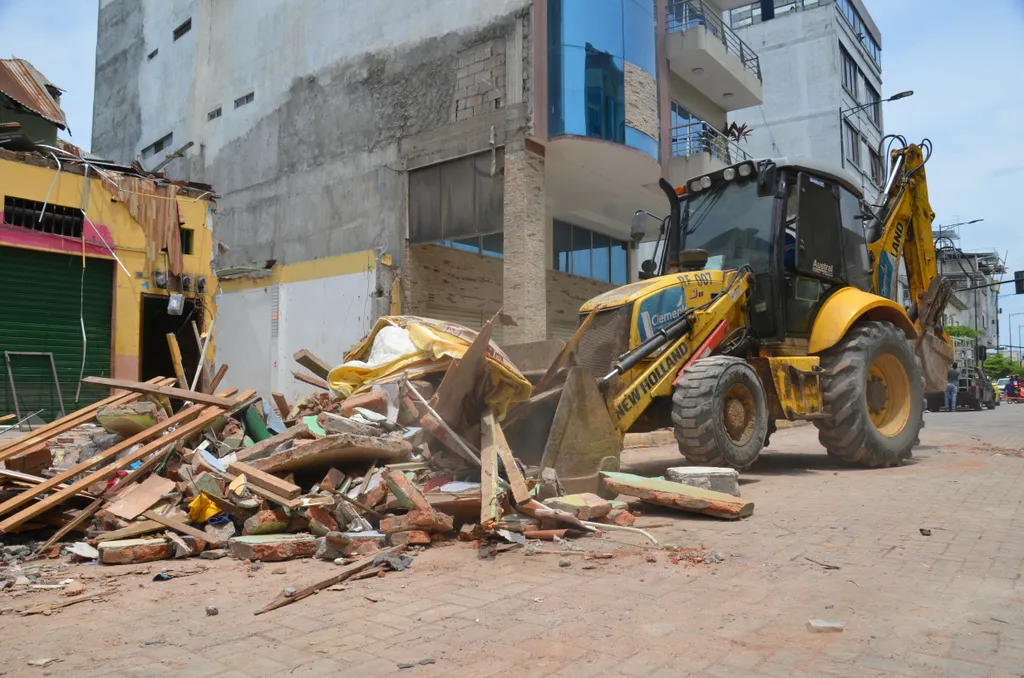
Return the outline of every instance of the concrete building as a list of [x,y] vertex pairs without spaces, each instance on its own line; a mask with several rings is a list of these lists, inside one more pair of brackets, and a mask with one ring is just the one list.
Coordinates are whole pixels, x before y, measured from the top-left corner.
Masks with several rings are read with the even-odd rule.
[[[0,414],[16,413],[19,419],[39,410],[41,420],[50,421],[110,395],[107,388],[78,384],[82,376],[111,376],[135,381],[174,374],[166,335],[173,332],[178,338],[185,368],[190,376],[196,373],[200,354],[191,322],[204,331],[213,315],[212,226],[213,204],[206,189],[189,185],[174,185],[98,158],[56,140],[56,129],[65,125],[56,89],[25,61],[16,59],[0,64],[0,120],[19,123],[0,132],[0,297],[3,307],[0,344],[5,360],[0,365]],[[10,73],[34,75],[31,80],[3,77]],[[172,294],[179,304],[168,312]]]
[[295,394],[291,355],[303,347],[336,364],[381,314],[397,311],[439,317],[477,328],[502,306],[516,323],[495,333],[500,344],[567,336],[573,331],[581,302],[635,277],[639,255],[629,242],[629,218],[638,207],[665,214],[668,205],[656,185],[661,176],[675,182],[746,156],[722,133],[729,111],[757,105],[763,98],[758,55],[722,22],[723,12],[743,4],[736,0],[439,0],[411,3],[406,0],[100,0],[93,141],[94,152],[149,167],[165,161],[172,176],[211,183],[218,194],[216,237],[220,244],[219,359],[232,365],[225,383]]
[[754,156],[807,156],[845,167],[860,176],[862,189],[870,202],[876,198],[879,184],[884,183],[884,166],[878,147],[883,133],[881,34],[861,0],[774,0],[774,17],[767,20],[760,0],[726,12],[727,22],[758,55],[765,81],[769,83],[763,104],[731,113],[729,121],[747,125],[752,131],[741,147]]
[[[999,347],[1000,340],[998,333],[998,285],[986,288],[1006,271],[999,253],[992,251],[965,252],[950,245],[937,250],[939,273],[953,283],[955,304],[952,300],[946,309],[947,325],[958,325],[968,327],[981,333],[977,344],[993,350]],[[1005,337],[1002,343],[1010,344]]]

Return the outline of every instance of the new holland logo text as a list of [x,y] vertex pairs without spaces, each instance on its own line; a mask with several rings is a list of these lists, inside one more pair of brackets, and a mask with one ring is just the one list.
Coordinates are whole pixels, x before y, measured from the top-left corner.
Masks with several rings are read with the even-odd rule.
[[673,371],[675,367],[681,361],[688,351],[688,347],[683,343],[666,355],[653,371],[648,375],[632,390],[626,394],[616,408],[616,413],[619,418],[623,417],[668,374]]
[[895,229],[892,246],[892,254],[899,259],[900,253],[900,248],[905,228],[905,222],[898,222]]

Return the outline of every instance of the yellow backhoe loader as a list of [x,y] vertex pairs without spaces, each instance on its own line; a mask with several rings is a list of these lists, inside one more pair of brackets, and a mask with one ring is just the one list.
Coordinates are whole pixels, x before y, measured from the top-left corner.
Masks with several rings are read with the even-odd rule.
[[[556,468],[563,483],[592,488],[599,470],[616,470],[624,433],[673,427],[681,454],[692,464],[746,468],[753,464],[779,420],[811,420],[827,453],[839,461],[866,467],[890,467],[909,457],[923,425],[924,389],[942,388],[953,353],[942,326],[942,313],[950,293],[949,282],[938,277],[924,167],[931,144],[913,145],[893,136],[900,143],[890,154],[890,172],[878,208],[865,204],[856,181],[840,169],[789,159],[746,161],[691,180],[676,189],[662,179],[671,212],[662,222],[654,256],[641,264],[641,280],[600,295],[582,306],[578,329],[534,387],[532,399],[512,410],[505,426],[514,451],[527,462]],[[907,309],[896,299],[901,259],[905,265],[911,301]],[[632,226],[634,241],[644,240],[649,213],[638,211]]]

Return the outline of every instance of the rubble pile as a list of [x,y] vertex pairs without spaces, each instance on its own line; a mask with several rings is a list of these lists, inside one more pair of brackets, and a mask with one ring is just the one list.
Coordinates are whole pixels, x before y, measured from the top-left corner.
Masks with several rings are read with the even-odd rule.
[[256,563],[311,557],[339,565],[334,575],[307,588],[286,590],[260,612],[289,604],[346,579],[373,576],[409,567],[414,550],[458,541],[478,543],[481,558],[541,541],[558,541],[602,532],[631,531],[657,544],[651,535],[632,526],[636,518],[626,502],[612,498],[620,491],[648,502],[730,518],[748,515],[753,505],[732,496],[684,484],[610,472],[589,492],[567,493],[554,469],[528,466],[514,456],[501,425],[533,397],[534,386],[490,340],[492,320],[478,333],[450,323],[408,316],[385,317],[339,366],[333,368],[305,350],[295,360],[312,373],[301,380],[319,388],[292,405],[275,392],[272,405],[253,392],[226,389],[217,394],[178,388],[171,377],[140,382],[91,377],[85,381],[118,389],[114,395],[16,439],[0,441],[0,538],[6,573],[0,580],[6,589],[37,559],[66,556],[76,563],[129,564],[197,557],[204,560],[228,557]]

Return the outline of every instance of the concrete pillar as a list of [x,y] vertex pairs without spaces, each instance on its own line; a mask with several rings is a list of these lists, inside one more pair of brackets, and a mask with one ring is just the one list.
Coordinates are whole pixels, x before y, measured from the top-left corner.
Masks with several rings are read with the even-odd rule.
[[544,159],[525,150],[510,151],[506,148],[504,184],[504,244],[503,295],[504,311],[514,319],[518,326],[504,328],[504,342],[511,344],[547,339],[546,244],[546,224],[544,194]]

